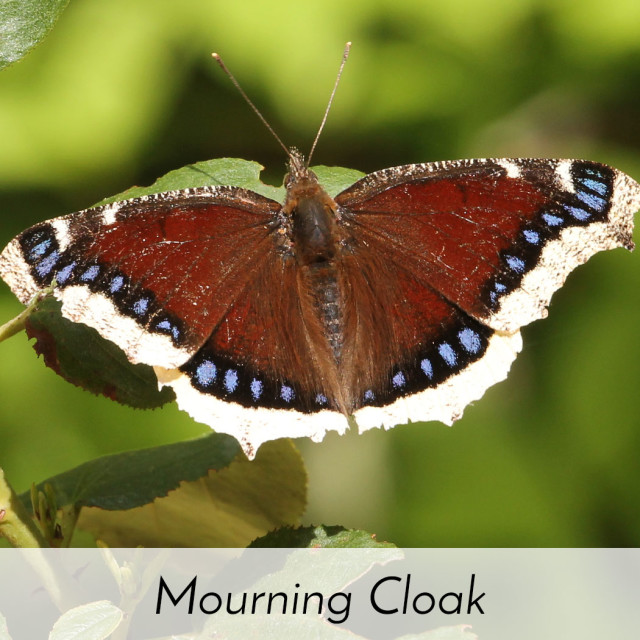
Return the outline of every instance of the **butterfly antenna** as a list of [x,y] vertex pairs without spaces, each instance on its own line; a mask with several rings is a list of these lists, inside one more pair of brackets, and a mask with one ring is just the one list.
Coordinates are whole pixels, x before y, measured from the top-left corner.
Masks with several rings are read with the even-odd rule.
[[339,83],[343,72],[344,67],[348,58],[352,42],[347,42],[343,54],[341,62],[333,89],[328,102],[323,118],[313,143],[307,160],[307,166],[309,166],[311,159],[316,147],[319,138],[324,127]]
[[228,69],[222,60],[219,54],[213,52],[212,56],[226,74],[247,103],[256,114],[268,130],[284,150],[287,156],[291,157],[291,152],[286,146],[259,110],[249,98],[233,75]]

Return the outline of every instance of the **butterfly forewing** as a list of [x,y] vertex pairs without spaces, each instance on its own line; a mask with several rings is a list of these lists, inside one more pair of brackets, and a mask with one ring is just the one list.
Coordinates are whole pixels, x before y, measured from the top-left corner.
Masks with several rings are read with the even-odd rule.
[[[561,285],[569,270],[599,250],[630,245],[630,225],[638,200],[637,185],[615,170],[597,163],[527,159],[499,159],[495,160],[469,160],[398,167],[370,174],[337,196],[336,201],[345,211],[345,221],[379,250],[389,246],[388,259],[404,263],[416,281],[434,288],[451,303],[495,329],[512,332],[520,326],[544,315],[552,293]],[[504,301],[512,293],[520,294],[524,286],[530,299],[517,313],[501,312]],[[569,256],[570,268],[558,277],[557,257]],[[541,269],[525,283],[525,278],[542,265]],[[543,286],[547,280],[553,282],[553,286]]]
[[[197,351],[228,311],[229,305],[255,276],[255,269],[264,256],[273,252],[274,214],[281,205],[257,194],[240,189],[213,187],[154,195],[95,208],[39,224],[20,235],[5,249],[0,260],[0,271],[25,303],[55,278],[57,285],[55,294],[63,303],[63,314],[70,319],[88,324],[121,347],[132,361],[167,367],[180,365]],[[19,258],[23,265],[19,270],[14,267]]]

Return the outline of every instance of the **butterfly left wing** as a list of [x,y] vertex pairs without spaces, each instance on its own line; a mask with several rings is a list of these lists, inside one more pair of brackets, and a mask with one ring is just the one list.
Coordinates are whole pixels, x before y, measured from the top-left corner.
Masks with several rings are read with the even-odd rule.
[[0,253],[0,275],[25,305],[42,289],[55,281],[54,295],[62,302],[62,314],[70,320],[87,324],[123,349],[129,360],[154,366],[173,367],[181,365],[197,352],[226,311],[228,302],[236,297],[255,272],[256,265],[273,251],[277,236],[277,215],[281,204],[250,191],[232,187],[204,187],[140,197],[97,207],[40,223],[20,234]]

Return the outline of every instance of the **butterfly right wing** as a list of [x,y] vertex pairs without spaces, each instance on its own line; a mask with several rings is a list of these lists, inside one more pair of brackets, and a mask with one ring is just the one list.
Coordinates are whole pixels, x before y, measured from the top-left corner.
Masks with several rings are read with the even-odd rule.
[[378,382],[371,389],[361,388],[367,402],[353,413],[362,429],[383,425],[388,427],[412,420],[440,420],[449,424],[459,417],[467,403],[480,397],[488,387],[504,378],[521,345],[519,327],[545,315],[552,293],[561,286],[570,271],[596,252],[621,246],[632,249],[633,214],[640,206],[640,185],[621,172],[597,163],[575,160],[514,159],[478,159],[396,167],[370,174],[336,196],[346,236],[353,238],[353,254],[365,263],[375,254],[384,267],[378,270],[376,297],[391,288],[396,294],[387,306],[385,334],[396,337],[394,362],[381,362],[373,339],[368,352],[361,352],[360,370],[367,367]]

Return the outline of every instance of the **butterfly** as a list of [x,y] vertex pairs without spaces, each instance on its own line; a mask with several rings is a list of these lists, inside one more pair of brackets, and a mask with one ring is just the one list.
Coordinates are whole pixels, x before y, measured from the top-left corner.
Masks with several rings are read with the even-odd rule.
[[[546,315],[551,296],[563,283],[570,271],[598,251],[622,246],[632,250],[633,213],[640,207],[640,186],[628,176],[603,164],[578,160],[518,159],[480,159],[405,165],[371,173],[331,198],[298,150],[288,150],[218,56],[212,55],[290,158],[284,203],[235,186],[209,186],[164,192],[99,206],[37,224],[19,235],[0,253],[0,275],[24,304],[52,284],[65,318],[88,325],[122,349],[129,361],[153,366],[160,387],[172,387],[179,406],[197,420],[236,438],[251,459],[262,442],[277,438],[307,436],[318,442],[330,429],[343,433],[350,423],[363,430],[415,421],[437,420],[451,425],[491,385],[505,378],[522,344],[519,327]],[[326,119],[352,43],[347,43],[328,107],[310,151],[311,158]]]
[[153,194],[96,207],[36,224],[12,240],[0,255],[0,275],[24,304],[55,280],[54,296],[61,301],[64,317],[91,326],[122,349],[131,362],[152,365],[160,385],[173,387],[178,405],[197,420],[236,437],[251,458],[262,442],[275,438],[307,436],[320,441],[328,430],[345,431],[351,421],[361,430],[436,419],[449,425],[460,417],[465,407],[506,376],[522,344],[519,328],[546,315],[551,297],[574,268],[597,252],[618,247],[632,248],[633,213],[640,207],[640,185],[619,170],[584,160],[516,159],[477,159],[405,165],[371,173],[331,198],[299,152],[292,149],[284,203],[235,186],[210,186]]

